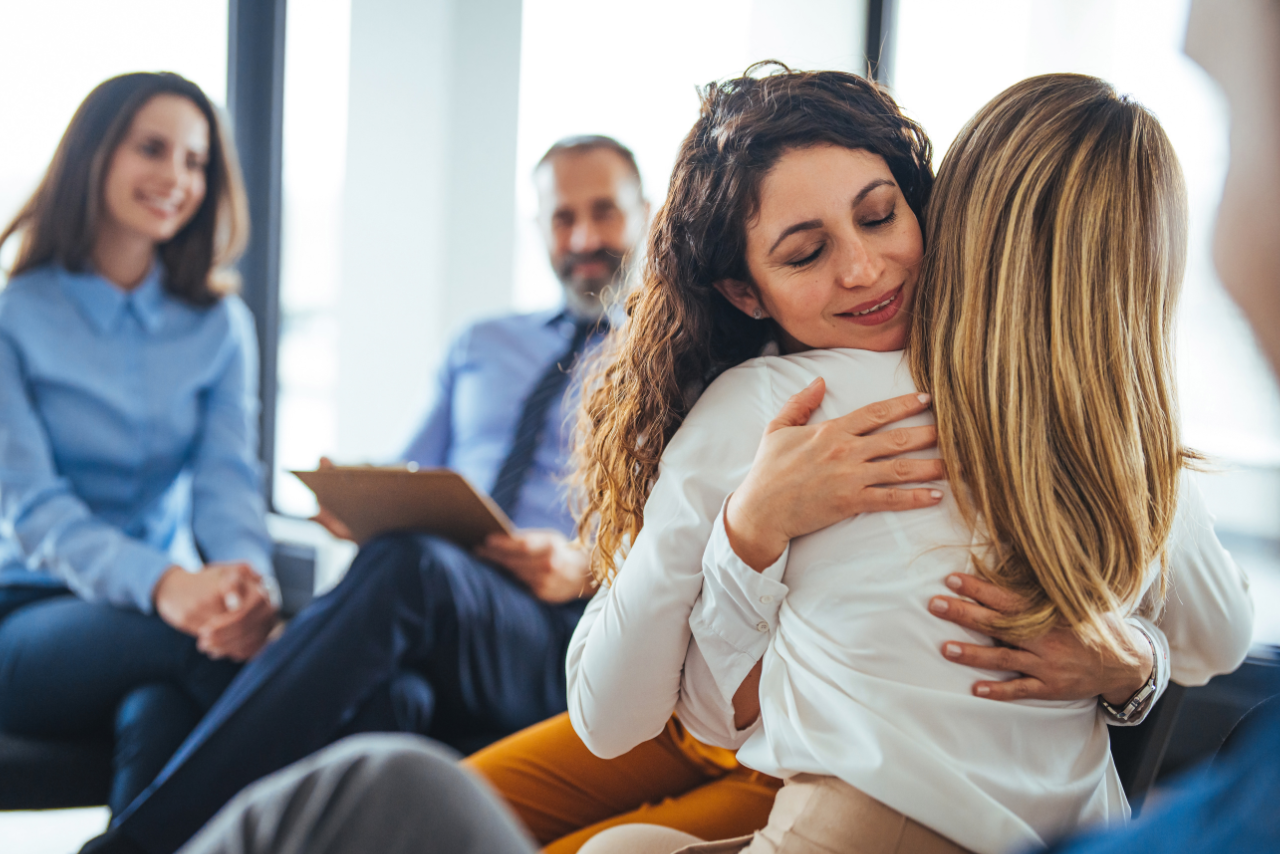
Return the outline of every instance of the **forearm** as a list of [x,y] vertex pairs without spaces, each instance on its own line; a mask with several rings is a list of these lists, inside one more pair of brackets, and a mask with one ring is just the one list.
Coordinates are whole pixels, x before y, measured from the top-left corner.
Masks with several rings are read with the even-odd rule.
[[711,676],[724,701],[733,707],[735,728],[741,729],[758,716],[758,683],[761,661],[777,629],[781,607],[789,590],[781,580],[789,551],[788,546],[768,565],[757,571],[740,556],[729,536],[726,511],[719,515],[703,555],[703,586],[690,617],[690,629]]
[[613,758],[660,734],[677,703],[682,663],[688,647],[687,609],[680,609],[677,603],[636,603],[636,609],[618,601],[621,575],[612,587],[603,588],[590,603],[575,632],[567,659],[568,708],[573,726],[589,750],[603,758]]
[[33,496],[28,507],[7,506],[5,515],[13,525],[14,535],[31,565],[61,580],[80,597],[90,601],[104,601],[113,605],[149,613],[153,610],[153,590],[160,578],[173,562],[168,554],[131,537],[92,514],[85,505],[62,486],[55,485]]

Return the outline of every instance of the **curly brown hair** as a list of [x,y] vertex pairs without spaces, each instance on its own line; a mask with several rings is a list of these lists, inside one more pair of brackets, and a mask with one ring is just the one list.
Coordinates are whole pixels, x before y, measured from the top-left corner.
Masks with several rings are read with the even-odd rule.
[[591,551],[592,571],[598,581],[607,581],[643,525],[643,512],[663,451],[703,388],[723,371],[756,356],[775,333],[771,321],[751,319],[730,305],[713,285],[723,279],[751,282],[746,261],[746,226],[757,212],[760,181],[787,151],[826,144],[867,151],[882,156],[919,221],[932,186],[931,144],[921,127],[903,114],[893,99],[875,83],[853,74],[834,71],[796,72],[778,63],[757,63],[740,78],[712,83],[700,90],[701,112],[678,152],[666,200],[651,226],[641,284],[626,298],[626,320],[586,370],[575,445],[573,481],[578,495],[578,540]]

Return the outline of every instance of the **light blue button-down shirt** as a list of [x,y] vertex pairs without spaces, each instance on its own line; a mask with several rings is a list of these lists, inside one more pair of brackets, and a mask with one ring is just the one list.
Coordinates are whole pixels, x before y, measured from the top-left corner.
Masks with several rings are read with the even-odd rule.
[[128,294],[93,273],[70,273],[52,265],[15,276],[0,295],[0,584],[64,585],[85,599],[151,612],[153,587],[168,566],[206,561],[247,561],[262,575],[270,575],[271,544],[266,530],[257,449],[257,355],[252,316],[241,300],[231,296],[208,308],[196,308],[169,295],[161,285],[161,265],[157,262],[145,282]]
[[[514,315],[483,321],[464,331],[452,344],[439,372],[434,403],[422,428],[403,456],[423,467],[447,467],[458,471],[479,488],[490,492],[511,446],[524,402],[548,366],[566,352],[574,336],[574,321],[563,309],[530,314]],[[523,484],[512,521],[520,528],[551,528],[572,536],[574,525],[564,484],[572,427],[565,419],[575,413],[572,382],[563,398],[550,408],[547,425],[535,453],[533,467]],[[588,344],[589,349],[599,338],[598,334]]]

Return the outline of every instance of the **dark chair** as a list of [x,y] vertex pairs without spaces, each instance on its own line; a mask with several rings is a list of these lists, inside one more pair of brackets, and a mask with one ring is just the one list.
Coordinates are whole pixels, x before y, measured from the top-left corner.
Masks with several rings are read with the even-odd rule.
[[[102,805],[106,803],[111,777],[112,743],[108,740],[55,740],[37,739],[0,733],[0,810],[24,810],[70,808]],[[294,614],[309,602],[314,585],[315,549],[291,543],[276,543],[273,562],[282,593],[282,611],[286,616]]]
[[1142,725],[1128,727],[1110,727],[1111,752],[1128,799],[1136,816],[1146,795],[1156,778],[1173,734],[1176,722],[1188,688],[1171,682]]

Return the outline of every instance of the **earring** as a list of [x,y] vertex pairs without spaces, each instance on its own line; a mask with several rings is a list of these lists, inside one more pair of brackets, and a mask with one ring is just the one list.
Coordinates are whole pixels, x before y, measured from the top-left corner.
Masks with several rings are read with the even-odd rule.
[[759,307],[758,307],[753,310],[752,315],[753,319],[760,320],[764,317],[763,313]]

